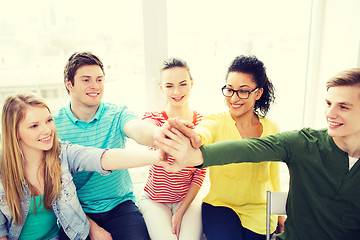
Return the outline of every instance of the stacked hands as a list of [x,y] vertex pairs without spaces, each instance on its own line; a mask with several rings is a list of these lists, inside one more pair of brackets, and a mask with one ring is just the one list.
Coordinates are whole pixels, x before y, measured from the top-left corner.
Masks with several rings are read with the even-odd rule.
[[[176,172],[186,167],[194,166],[198,166],[203,164],[203,159],[202,154],[199,148],[202,144],[200,136],[193,130],[194,126],[192,123],[176,118],[169,118],[167,123],[163,125],[161,129],[159,134],[155,138],[155,147],[159,149],[159,156],[160,160],[159,165],[163,166],[166,171],[171,172]],[[170,155],[174,157],[175,161],[171,163],[168,162],[168,156]]]

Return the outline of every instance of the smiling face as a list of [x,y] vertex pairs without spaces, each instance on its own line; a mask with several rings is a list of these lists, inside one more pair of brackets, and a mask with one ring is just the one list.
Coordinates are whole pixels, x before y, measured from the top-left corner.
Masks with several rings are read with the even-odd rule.
[[[243,116],[247,114],[254,114],[254,109],[255,103],[261,96],[263,90],[262,88],[250,94],[248,99],[240,99],[235,92],[232,97],[225,97],[226,103],[229,109],[230,114],[234,118],[238,118]],[[256,82],[253,79],[253,75],[239,72],[230,72],[228,75],[226,84],[227,88],[234,89],[232,90],[237,90],[252,91],[257,88]]]
[[327,92],[326,101],[327,106],[325,112],[328,128],[328,134],[333,137],[343,137],[360,136],[360,86],[338,86],[334,87],[330,87]]
[[20,146],[25,155],[28,153],[35,152],[43,153],[41,152],[49,150],[52,148],[53,144],[55,129],[55,125],[52,117],[48,109],[44,107],[39,107],[27,106],[25,112],[25,116],[23,120],[19,122],[18,129],[18,137]]
[[66,82],[66,86],[69,91],[72,103],[77,106],[94,107],[98,107],[103,96],[104,88],[103,79],[104,81],[104,74],[101,68],[97,65],[85,65],[79,68],[78,68],[74,77],[74,85],[68,79]]
[[169,104],[176,107],[182,106],[183,104],[188,103],[191,87],[192,89],[193,82],[186,68],[180,67],[176,67],[163,70],[161,74],[161,80],[160,87],[168,101]]

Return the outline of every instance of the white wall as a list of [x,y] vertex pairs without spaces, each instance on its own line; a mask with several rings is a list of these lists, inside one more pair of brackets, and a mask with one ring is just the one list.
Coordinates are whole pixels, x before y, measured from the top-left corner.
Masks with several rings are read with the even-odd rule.
[[328,79],[340,71],[350,68],[359,67],[360,40],[360,0],[345,0],[341,1],[333,0],[315,0],[315,2],[320,2],[323,6],[323,24],[320,35],[321,39],[320,49],[313,49],[313,51],[319,51],[318,62],[313,62],[313,71],[317,71],[316,75],[318,78],[316,82],[312,84],[315,89],[317,89],[316,95],[309,95],[307,99],[308,103],[306,113],[312,116],[311,121],[305,123],[305,126],[316,127],[314,128],[325,127],[324,108],[325,106],[324,95],[326,91],[325,84]]

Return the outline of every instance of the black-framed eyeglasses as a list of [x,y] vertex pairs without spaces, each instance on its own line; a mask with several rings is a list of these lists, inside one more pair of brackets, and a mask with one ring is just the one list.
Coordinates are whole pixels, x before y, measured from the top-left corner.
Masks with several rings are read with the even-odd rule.
[[231,97],[236,93],[239,98],[242,99],[248,99],[251,93],[255,92],[259,90],[259,88],[257,88],[251,91],[247,90],[241,90],[243,89],[237,90],[235,90],[231,88],[229,88],[225,85],[226,86],[223,86],[221,90],[222,90],[222,94],[226,97]]

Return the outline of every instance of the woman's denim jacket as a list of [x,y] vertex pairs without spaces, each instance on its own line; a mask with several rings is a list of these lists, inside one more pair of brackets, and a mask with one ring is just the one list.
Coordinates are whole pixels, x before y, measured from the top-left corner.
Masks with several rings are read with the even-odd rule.
[[[88,236],[90,225],[82,209],[77,197],[75,185],[72,180],[72,176],[77,172],[82,171],[95,171],[104,175],[112,172],[110,171],[106,171],[102,169],[100,161],[102,154],[107,150],[90,147],[85,147],[77,145],[73,145],[68,142],[60,142],[60,158],[62,171],[61,180],[62,185],[59,197],[55,201],[52,206],[59,223],[63,227],[64,231],[70,239],[79,240],[84,239]],[[3,186],[0,180],[0,238],[6,236],[8,240],[18,239],[19,236],[23,227],[23,223],[16,225],[8,207]],[[24,198],[21,202],[23,220],[26,219],[29,209],[31,198],[30,191],[26,183],[23,187]]]

